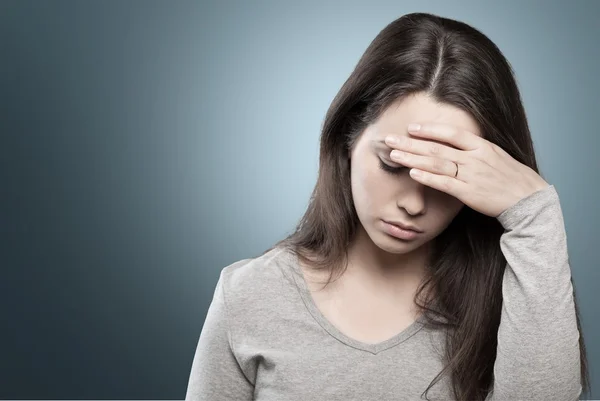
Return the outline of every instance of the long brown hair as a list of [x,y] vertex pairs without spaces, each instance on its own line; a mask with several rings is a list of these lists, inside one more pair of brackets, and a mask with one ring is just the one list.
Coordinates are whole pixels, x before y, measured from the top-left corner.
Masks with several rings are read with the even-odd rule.
[[[512,68],[496,45],[482,33],[465,23],[425,13],[406,14],[392,22],[379,33],[369,46],[331,104],[322,127],[318,178],[307,209],[293,233],[275,245],[288,248],[305,264],[317,270],[329,271],[329,284],[334,276],[341,276],[347,266],[347,250],[360,224],[355,210],[351,192],[348,152],[362,132],[393,102],[419,92],[426,93],[441,103],[452,105],[469,113],[477,122],[484,138],[502,148],[515,159],[539,173],[527,119]],[[446,330],[445,366],[428,387],[425,393],[446,373],[451,373],[453,391],[458,400],[483,400],[491,390],[502,304],[502,281],[506,263],[500,247],[500,238],[504,229],[496,219],[477,212],[465,205],[451,223],[433,242],[429,275],[421,284],[415,296],[415,303],[421,308],[429,326]],[[583,334],[573,285],[581,359],[582,389],[589,392],[589,376]],[[428,289],[434,289],[437,299],[420,302],[420,295]]]

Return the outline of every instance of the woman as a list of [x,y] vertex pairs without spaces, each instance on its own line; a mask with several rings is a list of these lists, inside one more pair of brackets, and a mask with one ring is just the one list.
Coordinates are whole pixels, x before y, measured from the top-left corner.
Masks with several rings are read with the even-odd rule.
[[529,128],[512,69],[499,50],[487,37],[465,23],[417,12],[393,21],[375,38],[332,103],[322,128],[319,176],[307,210],[295,232],[259,256],[236,262],[222,270],[196,350],[186,396],[186,400],[403,400],[407,399],[508,400],[577,400],[589,387],[586,356],[568,258],[565,229],[557,191],[539,175]]

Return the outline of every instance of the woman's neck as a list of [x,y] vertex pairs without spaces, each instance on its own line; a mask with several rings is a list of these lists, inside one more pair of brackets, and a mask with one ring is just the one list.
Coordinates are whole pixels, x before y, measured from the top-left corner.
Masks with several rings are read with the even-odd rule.
[[380,248],[373,242],[361,225],[355,238],[348,250],[348,268],[345,274],[354,281],[355,280],[368,288],[371,287],[379,291],[404,292],[408,290],[415,290],[427,273],[427,260],[428,244],[424,245],[407,253],[392,253]]

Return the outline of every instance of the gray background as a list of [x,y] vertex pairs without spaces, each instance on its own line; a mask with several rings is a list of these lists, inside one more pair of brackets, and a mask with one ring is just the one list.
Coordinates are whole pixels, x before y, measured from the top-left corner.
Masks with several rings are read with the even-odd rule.
[[372,39],[386,25],[403,14],[416,11],[431,12],[473,24],[495,41],[515,68],[531,126],[542,172],[559,192],[567,230],[571,265],[578,293],[594,386],[600,385],[600,327],[597,320],[599,174],[599,137],[600,1],[488,1],[327,1],[213,1],[12,1],[0,0],[0,266],[0,397],[18,399],[183,399],[195,347],[220,269],[234,261],[256,255],[290,232],[305,208],[317,175],[319,130],[329,104]]

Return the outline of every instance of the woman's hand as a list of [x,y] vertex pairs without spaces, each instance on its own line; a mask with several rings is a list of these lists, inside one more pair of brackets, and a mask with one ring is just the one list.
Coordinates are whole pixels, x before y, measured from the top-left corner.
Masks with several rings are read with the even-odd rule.
[[385,142],[392,150],[390,156],[393,161],[410,168],[410,176],[420,183],[449,194],[476,211],[492,217],[496,217],[523,198],[549,186],[543,178],[529,167],[517,161],[498,146],[471,132],[448,125],[435,123],[420,124],[409,124],[408,131],[411,135],[449,144],[453,147],[439,143],[402,136],[392,135],[386,137]]

